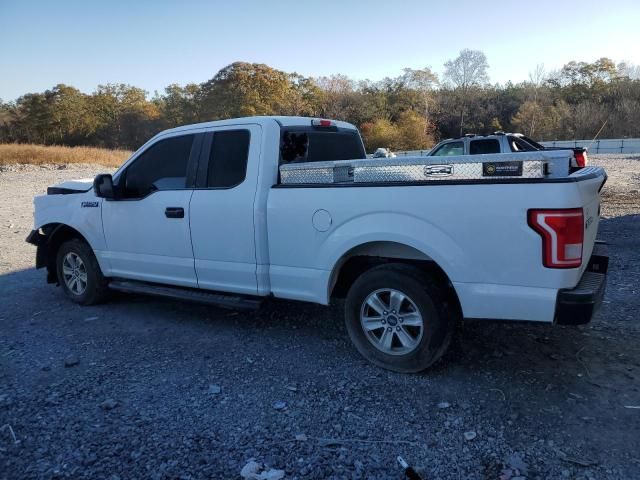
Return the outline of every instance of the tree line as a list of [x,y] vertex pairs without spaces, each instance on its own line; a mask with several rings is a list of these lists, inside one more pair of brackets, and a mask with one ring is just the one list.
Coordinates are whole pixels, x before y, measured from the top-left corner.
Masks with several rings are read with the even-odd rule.
[[150,98],[143,89],[124,84],[99,85],[93,93],[86,94],[71,86],[60,84],[41,93],[27,93],[13,102],[0,102],[0,143],[12,142],[135,149],[158,131],[185,124],[250,115],[297,115],[347,120],[360,127],[368,152],[380,146],[402,151],[428,148],[441,139],[468,133],[486,134],[498,130],[519,131],[539,140],[592,138],[599,132],[601,138],[640,137],[640,67],[603,58],[593,62],[569,62],[558,71],[546,72],[541,64],[532,70],[527,81],[492,85],[488,79],[488,62],[483,52],[467,49],[446,63],[441,79],[431,68],[405,69],[401,75],[377,81],[357,81],[343,75],[313,78],[277,70],[266,65],[237,62],[225,67],[203,84],[170,85]]

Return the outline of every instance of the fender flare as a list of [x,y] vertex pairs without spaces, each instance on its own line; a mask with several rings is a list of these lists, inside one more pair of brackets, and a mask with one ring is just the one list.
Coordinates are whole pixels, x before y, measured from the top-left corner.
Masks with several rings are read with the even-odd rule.
[[26,240],[37,247],[36,254],[36,269],[47,267],[47,283],[57,283],[57,276],[54,255],[60,245],[65,241],[72,238],[78,238],[87,243],[93,249],[86,236],[76,228],[67,224],[60,222],[51,222],[41,226],[30,233]]
[[453,281],[466,263],[465,254],[456,241],[440,228],[420,218],[405,213],[391,212],[377,212],[354,218],[336,227],[323,243],[318,252],[318,261],[317,268],[327,271],[325,289],[328,301],[333,281],[343,261],[354,249],[372,242],[387,242],[411,248],[425,256],[424,260],[432,261]]

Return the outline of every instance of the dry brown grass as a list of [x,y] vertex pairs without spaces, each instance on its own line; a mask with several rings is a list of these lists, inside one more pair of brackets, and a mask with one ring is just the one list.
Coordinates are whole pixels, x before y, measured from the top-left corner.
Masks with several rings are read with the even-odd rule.
[[130,156],[132,152],[125,150],[108,149],[89,147],[46,146],[31,144],[0,144],[0,165],[15,164],[58,164],[79,163],[96,164],[113,167],[118,167]]

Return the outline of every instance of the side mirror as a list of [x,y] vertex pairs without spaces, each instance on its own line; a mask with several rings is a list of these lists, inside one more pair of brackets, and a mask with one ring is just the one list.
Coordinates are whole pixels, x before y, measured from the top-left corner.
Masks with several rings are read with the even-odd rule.
[[96,196],[102,198],[111,199],[115,198],[112,175],[108,174],[100,174],[95,177],[93,184],[94,192]]

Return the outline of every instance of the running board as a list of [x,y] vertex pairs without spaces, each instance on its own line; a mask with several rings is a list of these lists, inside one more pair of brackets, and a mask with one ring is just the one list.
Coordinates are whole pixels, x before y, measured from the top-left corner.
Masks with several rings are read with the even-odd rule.
[[255,297],[247,297],[239,295],[214,293],[202,290],[154,284],[144,282],[117,280],[113,280],[107,285],[114,290],[129,293],[155,295],[180,300],[199,303],[214,305],[224,308],[239,310],[256,310],[262,304],[262,299]]

